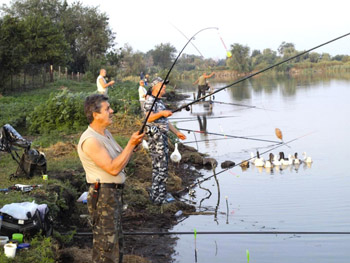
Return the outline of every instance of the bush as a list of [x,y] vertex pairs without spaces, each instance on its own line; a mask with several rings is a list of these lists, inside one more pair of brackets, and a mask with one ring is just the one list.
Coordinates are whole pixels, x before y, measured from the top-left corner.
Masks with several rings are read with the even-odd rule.
[[67,90],[65,90],[58,94],[51,94],[48,100],[36,107],[27,120],[30,124],[29,129],[30,133],[43,134],[48,134],[56,131],[70,133],[81,130],[81,127],[88,125],[84,113],[84,100],[88,94],[83,92],[77,93],[71,93]]

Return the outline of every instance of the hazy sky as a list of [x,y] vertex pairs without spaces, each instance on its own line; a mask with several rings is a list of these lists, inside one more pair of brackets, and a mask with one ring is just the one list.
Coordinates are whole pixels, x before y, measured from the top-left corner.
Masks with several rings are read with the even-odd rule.
[[[249,46],[251,50],[270,48],[276,51],[282,41],[294,43],[297,50],[306,50],[332,39],[350,32],[349,2],[345,0],[334,0],[330,1],[300,0],[287,1],[279,0],[243,0],[239,1],[231,0],[202,1],[186,0],[167,1],[155,0],[144,1],[138,0],[80,0],[87,6],[99,6],[100,11],[107,13],[110,19],[110,26],[116,34],[116,41],[119,47],[128,42],[135,50],[146,52],[161,43],[171,43],[179,52],[187,41],[184,36],[175,29],[173,24],[189,38],[202,28],[218,26],[219,30],[208,30],[198,34],[194,42],[196,46],[205,57],[220,58],[225,58],[226,51],[219,37],[219,33],[228,48],[231,44],[236,43]],[[332,55],[341,54],[350,55],[350,36],[316,50],[319,53],[326,52]],[[190,44],[183,53],[200,55]],[[0,3],[8,3],[9,1],[0,0]],[[69,4],[74,1],[68,0]]]

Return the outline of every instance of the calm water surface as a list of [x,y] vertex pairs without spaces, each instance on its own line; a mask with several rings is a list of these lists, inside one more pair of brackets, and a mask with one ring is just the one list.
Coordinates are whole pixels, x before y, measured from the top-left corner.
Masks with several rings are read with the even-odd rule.
[[[256,79],[215,94],[215,101],[253,105],[258,108],[254,109],[215,103],[210,116],[236,116],[223,119],[207,119],[207,131],[229,135],[246,136],[269,140],[278,140],[274,133],[276,126],[282,130],[284,142],[303,136],[290,144],[290,148],[285,145],[271,152],[275,153],[281,151],[293,154],[297,151],[301,158],[304,151],[315,160],[311,166],[290,167],[281,171],[260,169],[251,167],[244,171],[238,166],[218,176],[220,193],[214,178],[203,183],[202,187],[208,188],[212,193],[211,197],[208,192],[197,187],[195,200],[198,211],[210,211],[210,215],[192,215],[180,222],[171,231],[268,231],[350,231],[350,179],[349,164],[350,98],[350,80],[305,80],[301,81],[288,79],[276,81]],[[247,262],[246,249],[250,251],[250,262],[288,262],[293,263],[312,262],[350,262],[350,235],[197,235],[197,262]],[[207,142],[198,142],[198,150],[217,159],[219,163],[217,172],[221,170],[220,163],[226,160],[231,160],[237,163],[250,157],[250,152],[265,151],[272,147],[270,143],[238,139],[226,139]],[[178,240],[173,257],[175,262],[195,262],[194,245],[194,235],[181,235]],[[204,103],[193,106],[192,113],[185,111],[174,114],[174,118],[194,116],[210,112]],[[178,121],[177,126],[181,128],[199,130],[199,121],[182,122]],[[196,134],[196,139],[191,132],[186,141],[222,138],[218,136]],[[211,83],[214,88],[224,87],[226,83]],[[184,89],[181,91],[192,96],[194,90]],[[211,171],[202,170],[204,177],[212,175]],[[225,195],[227,198],[229,208],[227,212]],[[262,156],[268,159],[268,153]],[[194,142],[190,146],[197,147]]]

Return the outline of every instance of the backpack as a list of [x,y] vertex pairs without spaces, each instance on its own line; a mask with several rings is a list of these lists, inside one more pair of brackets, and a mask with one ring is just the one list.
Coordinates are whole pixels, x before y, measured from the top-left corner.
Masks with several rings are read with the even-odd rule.
[[35,149],[26,149],[23,154],[20,160],[19,165],[15,173],[9,177],[18,177],[25,176],[28,178],[34,177],[32,176],[36,175],[41,175],[46,174],[47,170],[47,163],[46,159],[45,154]]

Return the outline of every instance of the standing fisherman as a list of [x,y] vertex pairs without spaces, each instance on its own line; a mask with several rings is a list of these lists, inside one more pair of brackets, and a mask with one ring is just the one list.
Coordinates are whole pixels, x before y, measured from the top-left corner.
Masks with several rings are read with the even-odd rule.
[[[93,240],[92,263],[112,263],[121,262],[123,253],[121,217],[122,207],[122,192],[124,187],[125,177],[124,169],[128,162],[132,154],[134,149],[142,140],[144,134],[139,135],[139,132],[133,133],[124,150],[121,148],[113,138],[112,134],[106,128],[112,123],[113,111],[110,106],[107,97],[101,94],[93,94],[86,98],[84,108],[85,113],[89,123],[87,130],[81,135],[78,146],[78,153],[86,174],[87,183],[90,184],[88,195],[88,207],[89,213],[92,219],[93,231]],[[119,243],[119,251],[116,244]]]
[[113,85],[116,82],[113,80],[107,83],[107,81],[105,79],[106,75],[106,71],[105,69],[101,69],[100,71],[100,75],[98,77],[96,81],[97,87],[97,92],[99,93],[107,96],[108,91],[108,87]]
[[214,72],[212,72],[212,73],[208,75],[205,73],[204,73],[192,84],[194,85],[198,83],[198,90],[197,99],[199,99],[202,95],[204,96],[209,86],[207,84],[206,79],[210,78],[211,77],[216,73]]
[[[169,130],[175,134],[179,138],[183,140],[187,138],[185,135],[177,130],[166,118],[172,115],[171,111],[167,110],[162,100],[157,99],[153,108],[149,116],[148,123],[146,127],[146,133],[149,137],[148,144],[152,162],[152,187],[150,191],[150,198],[154,203],[159,205],[167,203],[166,197],[167,195],[166,183],[168,178],[168,162],[169,158],[168,139],[167,134]],[[153,103],[164,81],[158,77],[151,82],[152,92],[145,102],[144,109],[146,116],[151,109]],[[164,85],[159,94],[160,99],[165,94],[166,86]]]

